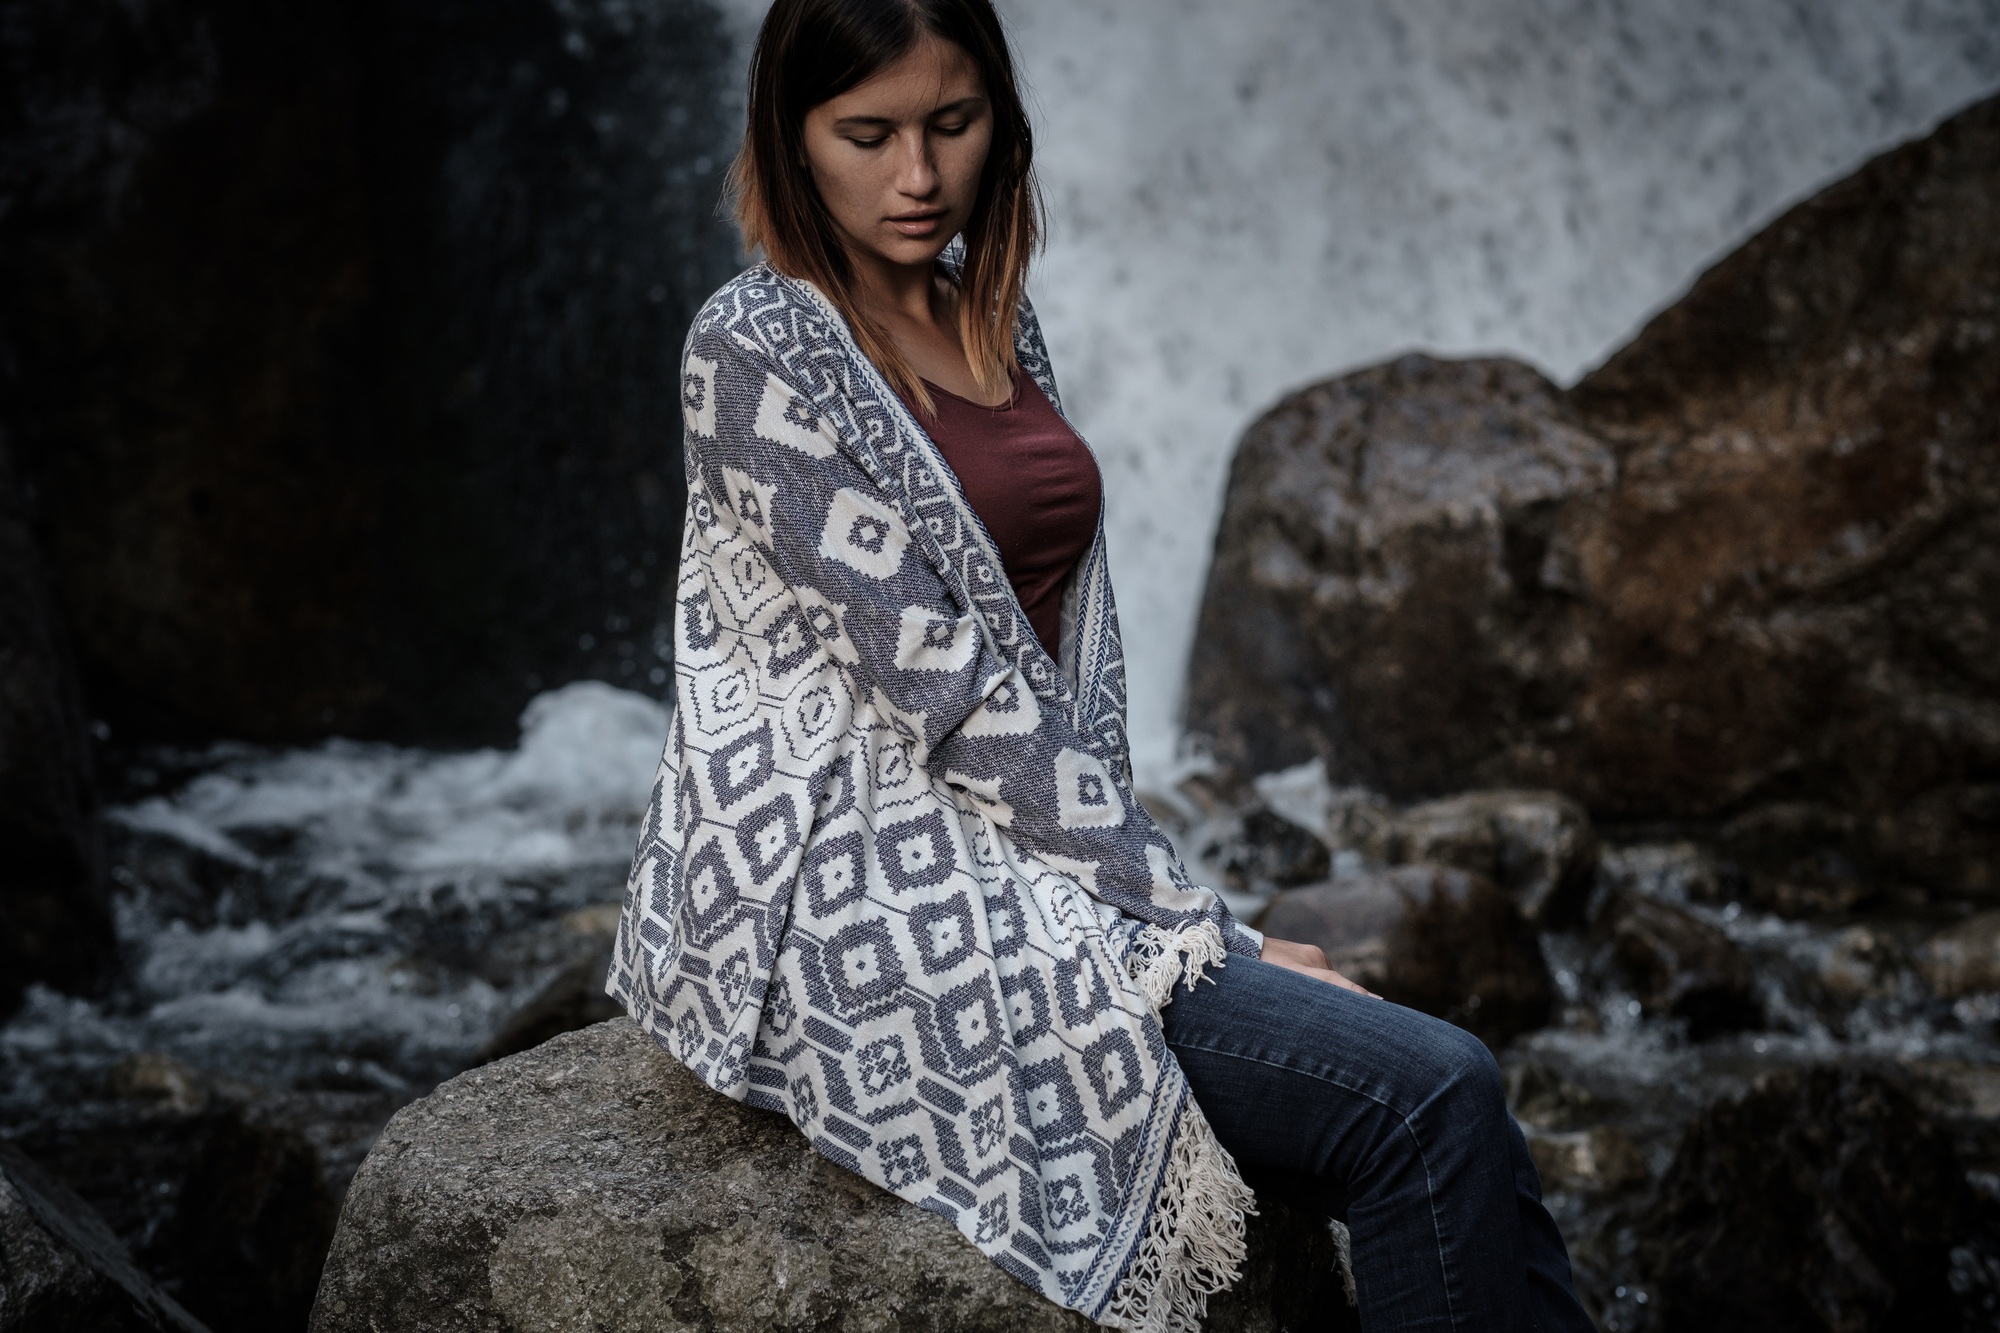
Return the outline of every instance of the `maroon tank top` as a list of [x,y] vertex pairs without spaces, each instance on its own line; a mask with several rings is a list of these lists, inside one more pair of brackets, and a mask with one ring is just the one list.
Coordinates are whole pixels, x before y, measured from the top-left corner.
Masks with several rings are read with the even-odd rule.
[[1064,581],[1091,546],[1097,527],[1102,493],[1099,472],[1088,448],[1057,412],[1031,376],[1016,367],[1011,401],[998,407],[985,407],[926,382],[937,409],[930,418],[912,409],[958,477],[964,495],[997,546],[1005,572],[1037,636],[1051,656],[1058,655]]

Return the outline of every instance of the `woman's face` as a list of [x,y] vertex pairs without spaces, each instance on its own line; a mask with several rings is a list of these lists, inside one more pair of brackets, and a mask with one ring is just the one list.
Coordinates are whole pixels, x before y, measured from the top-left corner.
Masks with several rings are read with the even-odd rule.
[[928,266],[970,219],[991,139],[993,119],[975,63],[962,48],[925,34],[903,57],[858,86],[813,108],[804,119],[804,141],[813,178],[833,220],[858,258],[872,256],[895,266]]

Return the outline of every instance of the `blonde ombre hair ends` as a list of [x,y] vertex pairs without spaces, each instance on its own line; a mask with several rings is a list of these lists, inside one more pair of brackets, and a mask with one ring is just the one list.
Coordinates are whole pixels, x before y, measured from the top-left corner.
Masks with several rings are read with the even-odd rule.
[[926,33],[966,50],[981,75],[993,116],[993,133],[975,207],[963,233],[965,254],[959,282],[958,330],[973,376],[984,392],[1000,394],[1016,367],[1015,326],[1029,265],[1042,235],[1042,204],[1032,169],[1032,137],[1002,26],[989,0],[776,0],[761,25],[750,68],[749,115],[743,145],[730,171],[729,187],[746,251],[761,251],[775,271],[814,283],[846,318],[862,350],[897,390],[929,414],[935,406],[923,383],[881,327],[861,310],[855,298],[853,265],[807,168],[802,127],[810,109],[855,87],[904,55]]

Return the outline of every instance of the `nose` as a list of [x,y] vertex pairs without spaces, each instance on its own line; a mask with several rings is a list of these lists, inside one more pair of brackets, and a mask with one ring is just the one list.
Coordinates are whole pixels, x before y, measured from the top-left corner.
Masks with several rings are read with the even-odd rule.
[[899,135],[900,160],[896,183],[899,192],[917,199],[924,199],[935,193],[939,184],[939,177],[933,161],[929,136],[920,129],[914,132],[905,131]]

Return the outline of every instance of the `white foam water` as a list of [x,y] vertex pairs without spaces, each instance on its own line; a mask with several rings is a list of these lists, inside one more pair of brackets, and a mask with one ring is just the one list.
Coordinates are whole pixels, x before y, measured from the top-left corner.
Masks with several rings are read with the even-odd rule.
[[338,740],[309,749],[267,751],[226,744],[180,760],[200,774],[172,791],[111,810],[117,925],[126,967],[110,994],[87,1002],[36,988],[23,1012],[0,1031],[0,1061],[9,1072],[8,1096],[33,1100],[68,1072],[146,1051],[163,1053],[203,1069],[280,1088],[350,1086],[408,1095],[473,1061],[509,1013],[569,957],[549,943],[565,916],[617,901],[667,732],[668,712],[654,700],[597,682],[581,682],[538,696],[523,713],[518,748],[447,753]]

